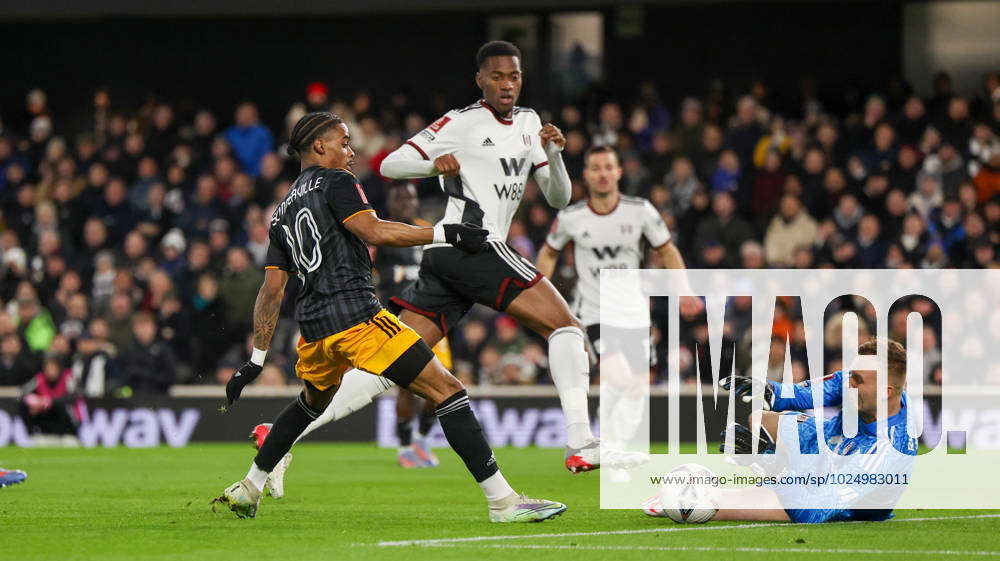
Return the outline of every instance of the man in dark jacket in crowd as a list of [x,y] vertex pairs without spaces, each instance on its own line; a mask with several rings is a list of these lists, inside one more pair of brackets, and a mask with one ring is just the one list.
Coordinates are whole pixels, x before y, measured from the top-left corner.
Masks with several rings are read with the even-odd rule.
[[132,326],[136,342],[135,346],[121,355],[118,360],[121,373],[127,386],[137,393],[166,393],[174,380],[175,358],[168,345],[157,339],[157,325],[152,315],[147,312],[139,312],[133,317]]

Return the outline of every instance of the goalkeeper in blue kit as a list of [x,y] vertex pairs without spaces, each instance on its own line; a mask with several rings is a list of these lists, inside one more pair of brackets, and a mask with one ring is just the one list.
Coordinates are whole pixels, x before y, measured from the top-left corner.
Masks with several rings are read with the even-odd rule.
[[[732,437],[732,448],[723,443],[721,450],[728,454],[751,454],[756,440],[758,454],[774,454],[781,439],[794,438],[797,430],[798,454],[790,450],[787,459],[778,459],[765,470],[776,477],[807,475],[837,477],[836,484],[789,485],[784,482],[759,488],[723,491],[742,495],[737,502],[752,504],[755,508],[722,508],[714,515],[715,520],[760,520],[812,523],[844,521],[882,521],[892,517],[892,508],[901,494],[917,451],[917,440],[907,434],[906,350],[899,342],[889,341],[887,345],[888,378],[885,396],[887,432],[880,436],[877,431],[878,394],[875,369],[876,341],[872,340],[858,346],[858,359],[851,368],[831,374],[822,379],[823,407],[841,406],[843,398],[844,376],[848,377],[848,386],[857,391],[857,433],[853,436],[845,435],[844,410],[829,419],[820,419],[823,440],[840,461],[832,462],[821,454],[817,437],[815,417],[803,412],[815,408],[811,380],[792,385],[769,381],[761,388],[762,383],[745,376],[734,376],[721,379],[720,384],[742,402],[750,402],[755,384],[763,395],[763,409],[750,413],[749,426],[761,426],[757,435],[745,424],[734,423],[721,435],[726,443]],[[663,516],[657,509],[660,505],[644,504],[644,512],[652,516]],[[780,423],[781,418],[793,416],[796,423]],[[799,508],[803,502],[824,508]],[[779,397],[790,392],[794,397]]]
[[[856,464],[864,467],[869,474],[885,473],[885,469],[892,462],[890,453],[892,449],[908,456],[916,456],[918,441],[907,434],[906,357],[906,350],[899,342],[889,341],[887,345],[888,378],[886,390],[887,434],[881,438],[878,434],[876,417],[878,405],[876,371],[868,366],[833,373],[823,379],[823,406],[841,406],[843,394],[843,377],[849,377],[849,387],[857,390],[858,407],[857,432],[853,437],[845,436],[843,410],[830,419],[821,420],[822,438],[833,453],[845,456],[856,454],[871,456]],[[789,386],[795,397],[782,398],[784,386],[770,380],[764,390],[764,405],[771,410],[754,412],[751,417],[759,417],[761,428],[758,449],[773,451],[779,438],[779,419],[785,415],[795,415],[799,444],[799,453],[813,455],[818,458],[819,450],[814,417],[800,412],[814,407],[810,380]],[[756,510],[727,512],[721,509],[715,519],[783,519],[803,523],[856,520],[880,521],[892,517],[892,508],[788,508],[779,513]],[[902,489],[879,485],[857,486],[865,493],[886,495],[882,497],[858,497],[858,503],[887,502],[892,494],[897,498]],[[748,378],[735,377],[723,380],[723,386],[732,391],[738,399],[749,399],[753,382]],[[728,430],[735,432],[734,445],[736,453],[749,453],[753,435],[747,427],[733,424]],[[871,340],[858,347],[858,359],[874,360],[876,353],[876,341]],[[797,490],[778,487],[774,490],[781,502],[790,493]]]

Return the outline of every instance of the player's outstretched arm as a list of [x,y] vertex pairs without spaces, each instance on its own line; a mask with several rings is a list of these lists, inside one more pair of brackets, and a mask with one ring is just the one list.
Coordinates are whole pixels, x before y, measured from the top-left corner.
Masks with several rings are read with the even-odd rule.
[[685,263],[680,252],[674,243],[668,241],[657,250],[664,264],[665,268],[670,269],[685,269]]
[[[672,241],[668,241],[655,250],[659,253],[666,269],[686,269],[685,263],[679,250]],[[698,297],[693,297],[685,296],[680,298],[679,305],[681,313],[686,317],[690,317],[701,313],[704,309],[704,303],[702,299]],[[693,293],[690,288],[685,278],[681,293]]]
[[538,254],[537,263],[537,268],[542,275],[551,280],[557,261],[559,254],[559,252],[547,244],[543,244]]
[[572,194],[572,185],[568,172],[562,159],[561,153],[565,145],[565,139],[560,130],[550,123],[543,126],[539,134],[547,159],[546,164],[537,168],[534,177],[547,201],[555,208],[560,209],[564,208],[569,204]]
[[467,251],[474,252],[480,251],[485,244],[488,231],[473,225],[465,224],[445,224],[432,227],[415,226],[398,222],[382,220],[378,218],[374,212],[363,212],[351,217],[343,224],[347,229],[367,243],[375,246],[408,247],[433,243],[449,243]]
[[387,156],[381,163],[379,173],[385,177],[395,179],[411,179],[431,177],[441,175],[449,176],[458,175],[461,166],[453,154],[445,154],[436,158],[432,161],[425,159],[423,154],[418,153],[411,145],[405,144]]
[[412,145],[404,144],[387,156],[381,163],[379,173],[385,177],[395,179],[412,179],[430,177],[438,175],[433,162],[426,160]]
[[227,383],[226,390],[228,407],[238,400],[244,387],[252,382],[261,373],[265,357],[275,330],[288,276],[286,271],[276,268],[267,268],[265,272],[265,278],[256,298],[253,315],[253,342],[254,348],[250,360],[238,369]]

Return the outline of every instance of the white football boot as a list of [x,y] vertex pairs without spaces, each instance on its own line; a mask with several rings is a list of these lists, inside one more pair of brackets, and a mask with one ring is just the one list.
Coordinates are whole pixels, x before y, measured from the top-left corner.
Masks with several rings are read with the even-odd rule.
[[283,481],[284,475],[292,460],[292,453],[286,453],[269,474],[265,483],[265,492],[275,499],[279,499],[283,497],[284,493]]
[[218,497],[212,501],[212,508],[214,513],[216,503],[220,503],[226,506],[235,513],[240,518],[254,518],[258,508],[262,494],[249,479],[246,478],[241,481],[233,484],[225,490],[222,496]]
[[567,445],[565,455],[565,466],[570,472],[575,474],[599,469],[601,464],[600,451],[600,441],[595,438],[591,438],[581,448],[572,448]]
[[567,510],[566,505],[558,502],[541,499],[530,498],[522,494],[513,493],[507,497],[489,504],[489,518],[491,522],[505,523],[528,522],[540,522],[558,516]]

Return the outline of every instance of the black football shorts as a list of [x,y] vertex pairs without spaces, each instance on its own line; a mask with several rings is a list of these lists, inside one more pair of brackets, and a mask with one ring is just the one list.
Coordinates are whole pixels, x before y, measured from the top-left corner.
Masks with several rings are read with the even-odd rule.
[[649,328],[625,328],[606,325],[602,328],[601,324],[586,325],[586,333],[594,351],[599,355],[608,356],[619,353],[623,354],[633,374],[645,373],[656,364],[656,353],[652,345],[652,341]]
[[424,250],[417,280],[404,289],[401,295],[389,299],[388,308],[398,315],[403,310],[408,310],[432,319],[446,336],[450,329],[454,328],[474,304],[478,303],[500,311],[505,311],[508,306],[521,292],[539,282],[542,277],[534,265],[506,243],[491,240],[482,252],[470,253],[454,247],[435,247]]

